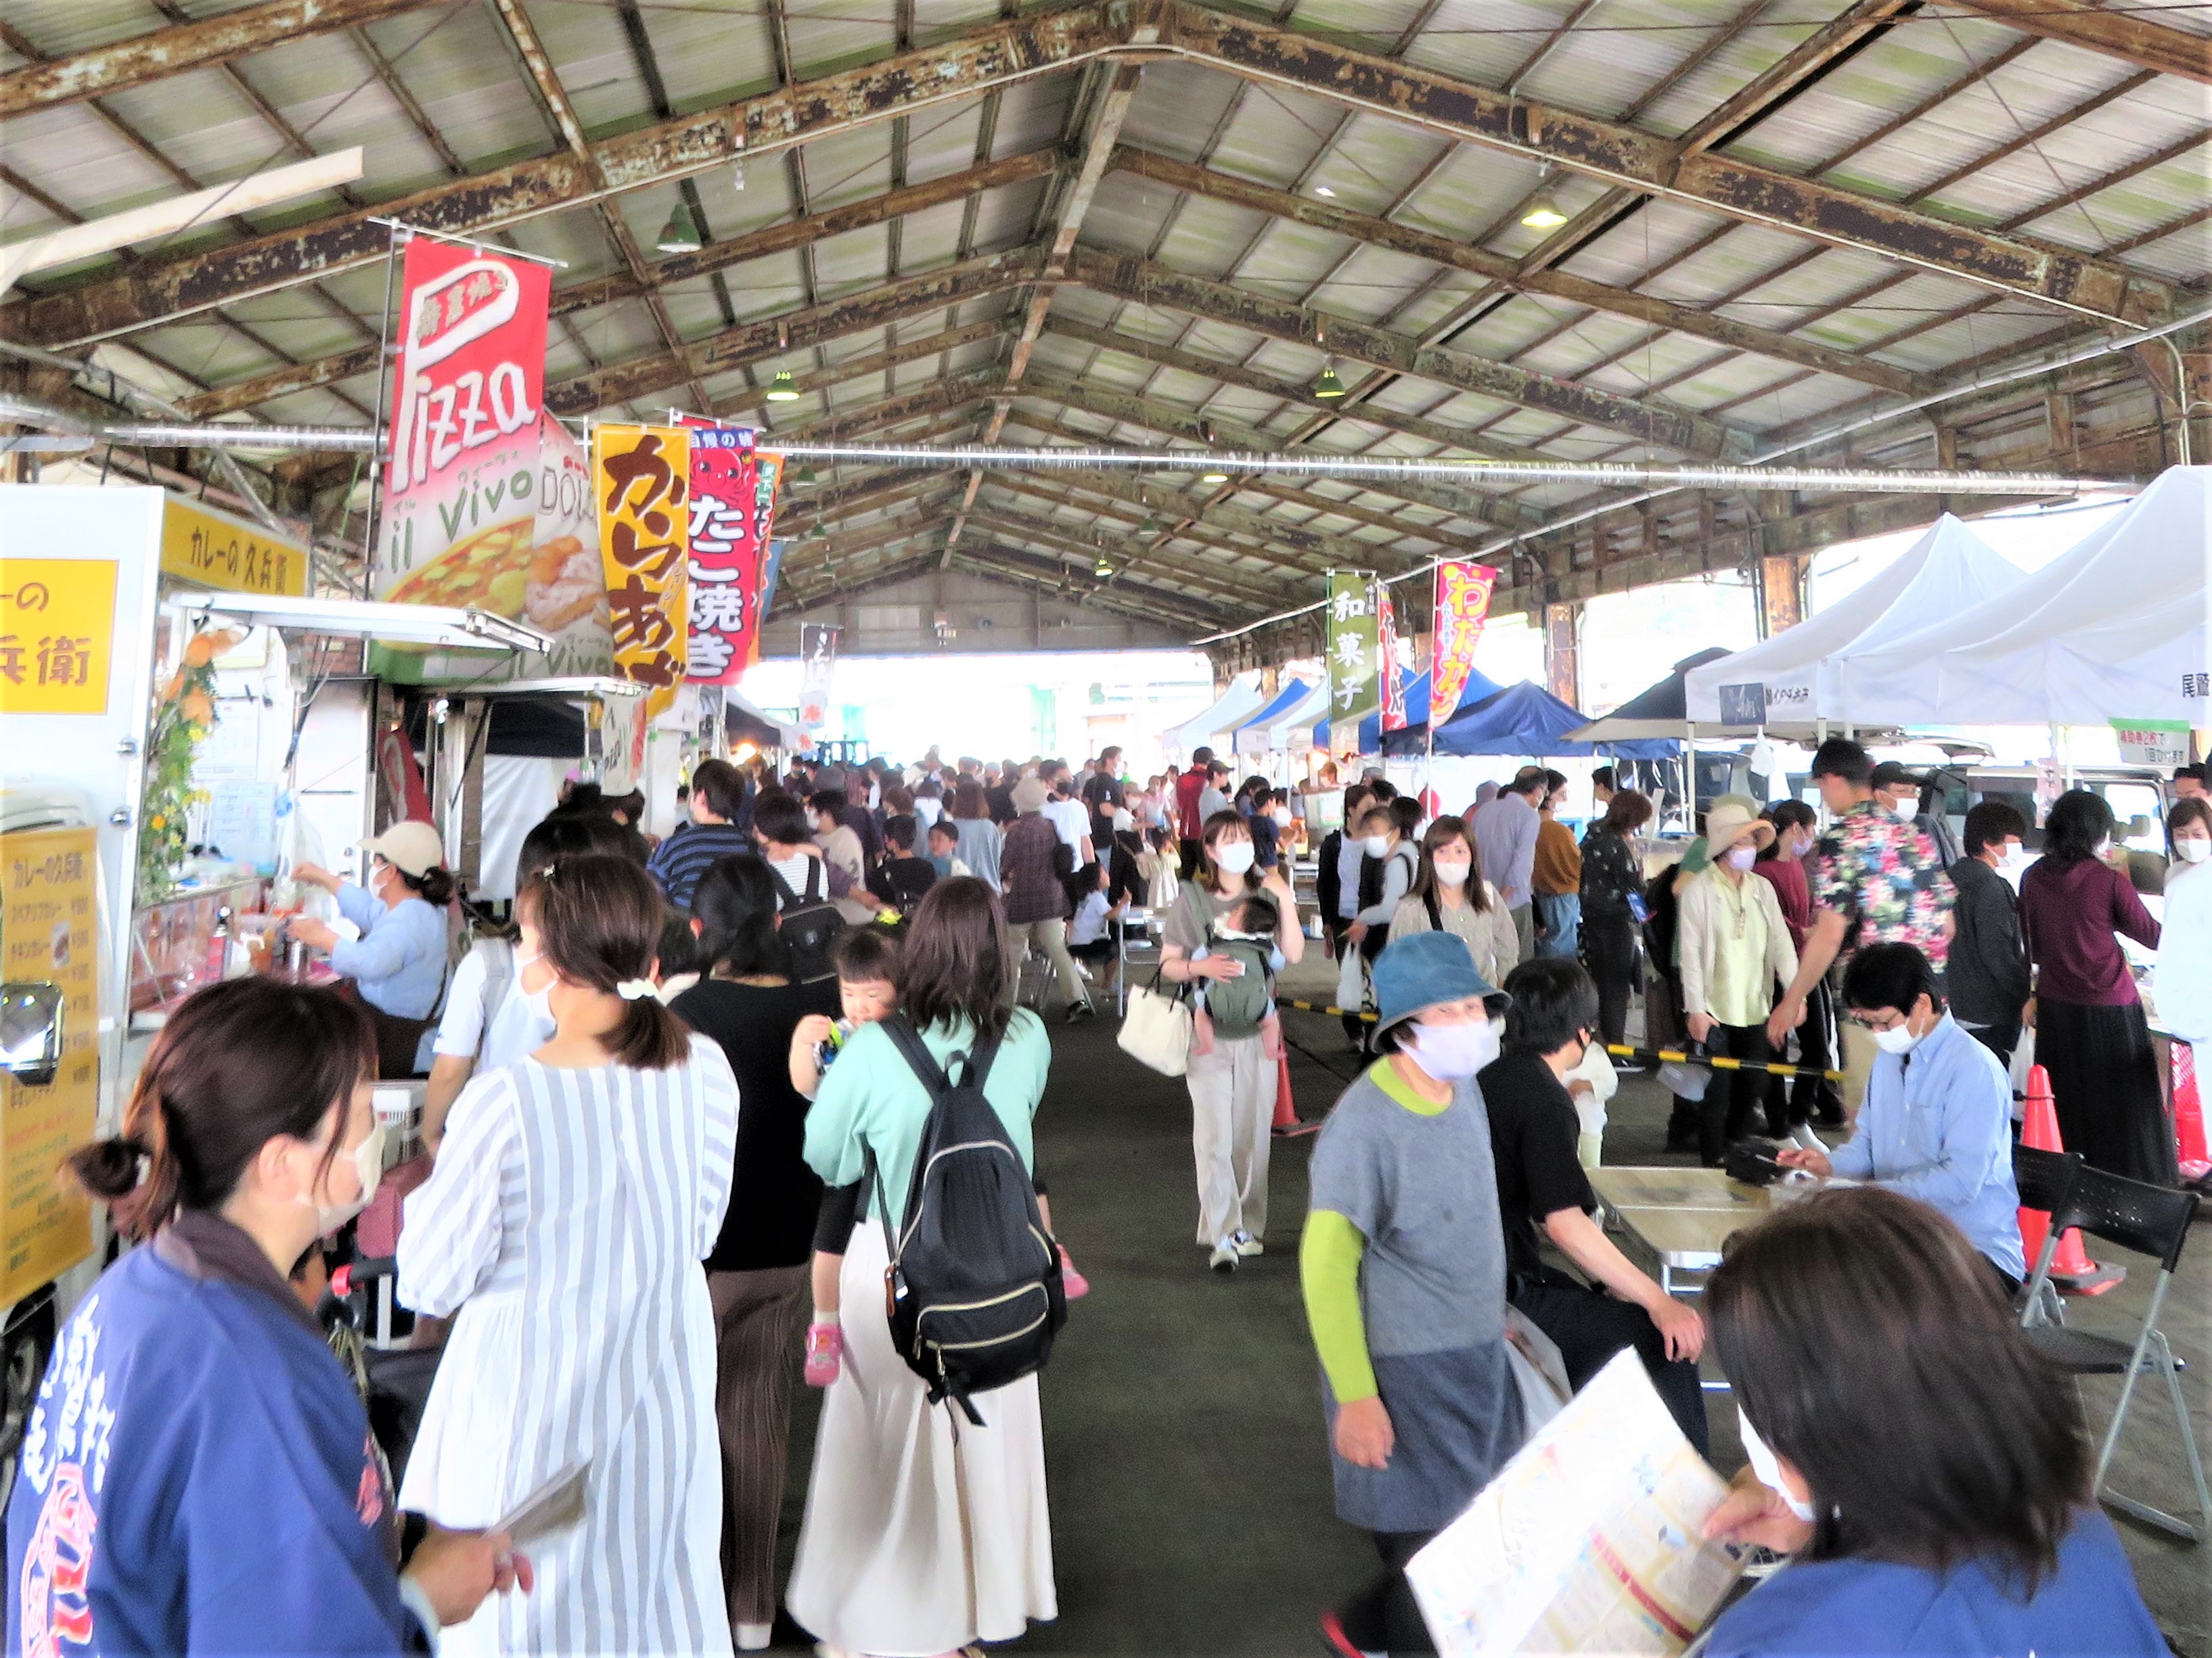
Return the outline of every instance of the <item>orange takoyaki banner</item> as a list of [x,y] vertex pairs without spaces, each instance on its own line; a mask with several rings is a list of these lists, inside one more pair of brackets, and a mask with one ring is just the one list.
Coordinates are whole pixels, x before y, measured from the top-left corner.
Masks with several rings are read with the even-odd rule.
[[465,245],[417,235],[405,249],[389,459],[375,560],[377,596],[386,600],[478,607],[521,617],[536,520],[550,279],[545,266]]
[[683,428],[601,424],[594,431],[592,467],[601,553],[616,669],[623,677],[653,687],[647,698],[648,719],[670,707],[684,675],[688,659],[690,432]]

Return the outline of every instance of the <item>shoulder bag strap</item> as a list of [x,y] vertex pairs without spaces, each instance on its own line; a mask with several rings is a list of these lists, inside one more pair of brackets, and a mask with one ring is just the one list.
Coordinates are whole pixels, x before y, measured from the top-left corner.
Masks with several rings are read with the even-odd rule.
[[1438,899],[1432,887],[1421,896],[1432,930],[1443,931]]
[[781,906],[789,906],[799,902],[799,896],[771,861],[763,857],[762,865],[766,868],[777,891]]
[[880,1022],[881,1026],[933,1100],[952,1086],[945,1071],[939,1067],[920,1035],[903,1016],[896,1014]]

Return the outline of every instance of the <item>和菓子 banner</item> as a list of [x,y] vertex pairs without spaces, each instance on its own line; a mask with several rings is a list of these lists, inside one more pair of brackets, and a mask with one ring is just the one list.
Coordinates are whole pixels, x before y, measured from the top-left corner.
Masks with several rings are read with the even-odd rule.
[[1372,572],[1331,572],[1328,615],[1328,662],[1330,682],[1331,746],[1340,751],[1357,750],[1358,723],[1379,707],[1379,634]]

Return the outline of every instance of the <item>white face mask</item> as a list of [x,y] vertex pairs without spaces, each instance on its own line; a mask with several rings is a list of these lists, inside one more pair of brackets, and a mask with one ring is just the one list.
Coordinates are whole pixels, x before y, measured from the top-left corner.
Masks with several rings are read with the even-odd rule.
[[307,1193],[295,1193],[295,1201],[317,1210],[319,1236],[329,1236],[365,1210],[379,1186],[382,1171],[386,1131],[382,1123],[377,1123],[350,1155],[360,1187],[359,1197],[349,1203],[337,1206],[318,1203]]
[[2176,840],[2174,845],[2176,853],[2184,861],[2192,864],[2202,863],[2212,855],[2212,840],[2192,838]]
[[1455,889],[1464,887],[1470,876],[1472,865],[1470,860],[1460,859],[1449,860],[1439,859],[1434,861],[1432,865],[1437,881],[1443,885]]
[[1741,872],[1749,871],[1754,865],[1757,856],[1757,847],[1747,844],[1729,848],[1723,855],[1724,860],[1729,867]]
[[1362,844],[1365,855],[1379,859],[1387,856],[1390,849],[1389,836],[1386,834],[1364,835]]
[[1218,844],[1213,850],[1213,862],[1221,872],[1230,876],[1240,876],[1249,871],[1254,865],[1255,855],[1255,847],[1248,841],[1231,841]]
[[1900,1056],[1908,1054],[1919,1044],[1921,1037],[1913,1034],[1907,1024],[1902,1023],[1895,1027],[1871,1033],[1874,1040],[1879,1049],[1884,1053]]
[[[2020,867],[2025,861],[2025,850],[2022,843],[2016,840],[2008,840],[2004,842],[2000,853],[2000,867],[2009,869]],[[2206,850],[2212,850],[2212,841],[2196,843]],[[2201,851],[2197,855],[2201,858],[2204,853]]]
[[1813,1523],[1816,1519],[1816,1510],[1794,1495],[1782,1474],[1773,1452],[1740,1410],[1739,1418],[1741,1441],[1755,1476],[1778,1496],[1794,1516],[1804,1523]]
[[1440,1081],[1455,1081],[1474,1076],[1498,1058],[1500,1049],[1498,1033],[1488,1020],[1480,1020],[1469,1023],[1431,1025],[1415,1023],[1406,1045],[1421,1070]]

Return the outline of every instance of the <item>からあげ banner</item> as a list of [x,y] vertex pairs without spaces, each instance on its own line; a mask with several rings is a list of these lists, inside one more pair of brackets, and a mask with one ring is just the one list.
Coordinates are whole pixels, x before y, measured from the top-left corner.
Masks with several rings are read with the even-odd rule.
[[600,544],[616,670],[623,677],[648,686],[647,718],[656,716],[672,705],[687,664],[690,434],[682,428],[602,425],[594,432],[593,472]]

